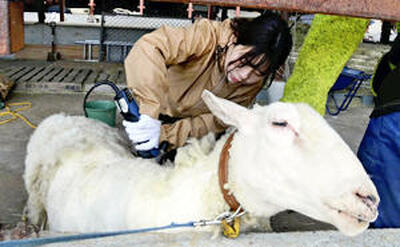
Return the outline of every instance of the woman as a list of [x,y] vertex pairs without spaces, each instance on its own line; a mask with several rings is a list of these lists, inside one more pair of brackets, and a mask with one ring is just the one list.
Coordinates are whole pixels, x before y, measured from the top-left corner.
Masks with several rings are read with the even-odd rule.
[[236,19],[219,22],[202,19],[189,27],[183,28],[175,28],[164,26],[153,32],[142,37],[134,46],[125,61],[125,68],[128,86],[131,90],[139,106],[141,116],[138,122],[123,122],[130,139],[134,143],[137,150],[148,150],[158,147],[159,143],[165,141],[169,143],[169,150],[174,149],[183,145],[189,137],[201,137],[209,132],[222,133],[227,127],[212,115],[201,99],[201,93],[206,89],[211,91],[218,96],[231,100],[244,106],[249,106],[268,79],[268,75],[274,75],[276,71],[285,61],[292,47],[292,40],[287,23],[277,13],[267,12],[255,19]]

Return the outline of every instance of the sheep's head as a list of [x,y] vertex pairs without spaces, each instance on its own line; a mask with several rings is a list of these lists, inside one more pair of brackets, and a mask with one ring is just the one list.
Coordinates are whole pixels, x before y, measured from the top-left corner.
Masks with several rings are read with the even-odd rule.
[[274,103],[267,106],[256,106],[250,110],[229,101],[217,97],[205,90],[203,98],[212,113],[224,122],[238,128],[230,152],[230,178],[233,182],[228,185],[244,208],[253,214],[267,216],[272,213],[287,209],[294,210],[319,220],[333,224],[342,232],[347,235],[355,235],[366,229],[370,223],[376,219],[379,199],[376,189],[357,158],[341,138],[327,123],[319,114],[306,104]]

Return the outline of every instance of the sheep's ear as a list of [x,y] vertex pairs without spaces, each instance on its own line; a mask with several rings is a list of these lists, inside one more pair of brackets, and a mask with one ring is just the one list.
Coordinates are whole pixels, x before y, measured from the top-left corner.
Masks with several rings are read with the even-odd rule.
[[248,121],[250,115],[250,111],[246,108],[228,100],[223,99],[216,96],[207,90],[204,90],[202,94],[202,98],[210,110],[214,115],[225,123],[225,124],[234,126],[240,128],[242,122]]

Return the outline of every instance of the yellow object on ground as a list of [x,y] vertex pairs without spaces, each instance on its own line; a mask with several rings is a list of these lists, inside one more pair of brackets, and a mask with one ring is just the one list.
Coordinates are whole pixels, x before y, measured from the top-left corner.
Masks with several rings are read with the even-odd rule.
[[[19,118],[21,119],[28,125],[32,128],[36,128],[37,127],[33,124],[25,117],[19,113],[17,113],[31,108],[32,106],[33,105],[29,102],[21,102],[19,103],[14,103],[6,104],[5,107],[5,111],[0,112],[0,125],[4,124],[17,119]],[[12,110],[11,109],[12,105],[13,106],[23,106]],[[3,120],[3,116],[4,118],[6,116],[10,116],[10,117]]]
[[238,237],[240,233],[240,218],[238,217],[234,218],[232,225],[225,220],[222,221],[222,225],[224,233],[224,236],[233,239]]
[[315,15],[313,22],[301,48],[292,74],[286,84],[284,94],[282,101],[287,102],[304,102],[309,104],[322,115],[325,113],[325,107],[328,91],[335,82],[349,59],[357,48],[362,39],[368,25],[369,20],[357,18],[322,15]]

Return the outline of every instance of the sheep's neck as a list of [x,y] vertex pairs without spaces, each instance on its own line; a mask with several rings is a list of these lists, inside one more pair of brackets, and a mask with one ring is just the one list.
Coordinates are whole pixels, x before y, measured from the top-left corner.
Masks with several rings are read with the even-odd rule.
[[257,161],[253,158],[257,156],[260,151],[255,148],[249,150],[248,145],[249,141],[238,132],[233,138],[231,146],[229,150],[230,156],[227,166],[229,167],[228,186],[227,186],[231,194],[234,194],[237,200],[244,209],[251,214],[266,217],[270,216],[282,210],[283,209],[266,201],[266,198],[271,195],[265,195],[264,191],[259,191],[258,186],[254,186],[254,181],[250,181],[246,174],[247,168],[251,172],[258,172],[253,169],[257,169],[257,165],[253,164]]

